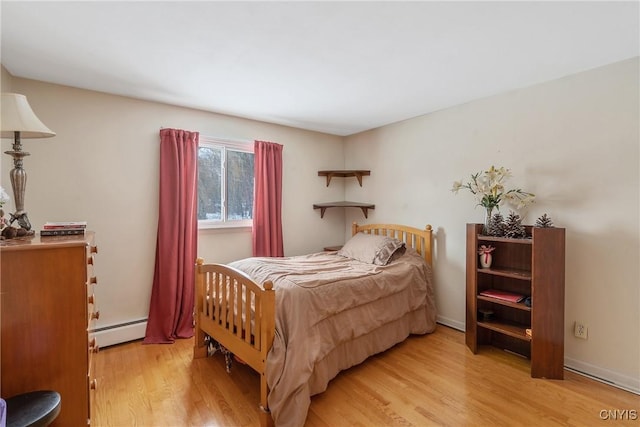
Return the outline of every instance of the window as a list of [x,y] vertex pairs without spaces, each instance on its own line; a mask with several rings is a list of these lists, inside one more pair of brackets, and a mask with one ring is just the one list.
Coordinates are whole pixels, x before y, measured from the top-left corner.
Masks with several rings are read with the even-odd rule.
[[253,143],[235,142],[201,136],[198,153],[198,218],[199,228],[239,227],[252,225],[253,209],[254,175],[254,162]]

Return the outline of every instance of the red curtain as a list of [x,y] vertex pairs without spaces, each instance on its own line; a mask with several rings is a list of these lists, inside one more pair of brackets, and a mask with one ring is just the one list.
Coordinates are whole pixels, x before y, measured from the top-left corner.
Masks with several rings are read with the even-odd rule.
[[197,248],[197,160],[199,133],[173,129],[161,129],[160,134],[160,179],[159,212],[155,268],[148,320],[144,343],[172,343],[177,338],[188,338],[193,336],[193,317],[194,295],[195,263]]
[[283,245],[281,212],[282,196],[282,145],[270,142],[260,141],[255,141],[254,150],[254,172],[255,180],[253,222],[253,256],[278,257],[284,256]]

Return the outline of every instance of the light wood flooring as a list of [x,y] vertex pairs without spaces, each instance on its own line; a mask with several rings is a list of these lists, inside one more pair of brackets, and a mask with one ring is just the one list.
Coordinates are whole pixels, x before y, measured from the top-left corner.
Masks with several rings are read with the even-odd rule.
[[[565,380],[530,379],[528,360],[491,347],[484,348],[475,356],[465,347],[463,332],[439,325],[435,333],[423,336],[414,336],[389,350],[339,374],[324,393],[313,397],[305,427],[374,426],[629,426],[640,427],[640,396],[565,371]],[[97,389],[92,410],[92,426],[102,427],[165,426],[258,426],[259,377],[247,366],[235,364],[230,375],[226,373],[222,356],[217,354],[210,358],[193,360],[192,355],[193,340],[189,339],[166,345],[144,345],[138,341],[102,349],[96,356]]]

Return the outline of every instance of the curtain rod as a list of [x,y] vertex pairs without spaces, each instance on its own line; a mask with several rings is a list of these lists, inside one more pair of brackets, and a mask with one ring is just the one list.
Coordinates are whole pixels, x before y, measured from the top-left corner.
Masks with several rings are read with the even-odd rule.
[[[212,142],[216,141],[225,143],[238,144],[252,144],[256,141],[254,140],[242,139],[228,138],[205,135],[204,136],[201,132],[200,134],[200,138],[203,139],[208,140]],[[160,130],[162,130],[166,127],[160,126]]]

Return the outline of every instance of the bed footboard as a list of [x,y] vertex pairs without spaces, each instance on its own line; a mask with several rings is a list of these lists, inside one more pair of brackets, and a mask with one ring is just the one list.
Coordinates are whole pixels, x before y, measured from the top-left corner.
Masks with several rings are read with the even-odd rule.
[[260,419],[263,426],[271,423],[267,400],[268,390],[266,379],[266,359],[273,342],[275,331],[275,295],[272,282],[267,281],[261,287],[248,276],[242,272],[222,264],[204,264],[202,257],[196,260],[195,289],[195,331],[194,358],[207,357],[207,346],[205,342],[205,334],[211,337],[260,374],[261,378],[260,403]]

